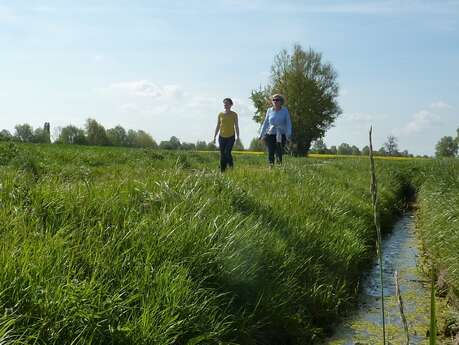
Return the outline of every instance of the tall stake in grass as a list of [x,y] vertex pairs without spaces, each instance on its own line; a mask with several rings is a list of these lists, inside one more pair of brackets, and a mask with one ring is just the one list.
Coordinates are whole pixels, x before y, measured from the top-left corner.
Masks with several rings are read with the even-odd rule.
[[369,134],[369,153],[371,173],[371,185],[370,189],[372,197],[373,210],[374,218],[374,223],[376,228],[377,236],[377,250],[379,258],[380,274],[381,296],[381,304],[382,322],[383,344],[384,345],[386,344],[385,337],[386,339],[385,324],[384,296],[383,275],[383,265],[382,242],[380,226],[378,218],[377,209],[377,185],[373,155],[372,144],[372,127],[370,127]]
[[404,327],[404,330],[406,338],[406,345],[409,345],[409,335],[407,321],[404,312],[403,302],[400,290],[399,280],[398,273],[399,272],[395,271],[394,276],[396,291],[397,301],[399,306],[401,317],[402,322]]
[[434,268],[432,263],[431,274],[431,300],[430,298],[431,306],[430,304],[431,310],[430,320],[429,341],[429,345],[436,345],[436,337],[437,333],[436,324],[436,318],[435,291],[435,273]]

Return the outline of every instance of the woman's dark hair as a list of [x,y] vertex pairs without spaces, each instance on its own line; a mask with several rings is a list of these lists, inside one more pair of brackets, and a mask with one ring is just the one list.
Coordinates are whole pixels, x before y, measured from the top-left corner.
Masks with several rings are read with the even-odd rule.
[[224,98],[223,101],[223,103],[228,102],[232,105],[233,105],[233,102],[231,98]]

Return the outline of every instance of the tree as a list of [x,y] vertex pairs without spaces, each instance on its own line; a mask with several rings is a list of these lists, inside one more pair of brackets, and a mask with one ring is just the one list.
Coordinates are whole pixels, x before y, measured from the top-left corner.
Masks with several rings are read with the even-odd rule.
[[196,150],[201,151],[206,151],[207,149],[207,145],[205,141],[197,141],[196,146]]
[[50,139],[49,134],[44,128],[38,128],[34,130],[32,141],[34,143],[50,143]]
[[328,150],[326,145],[321,138],[318,139],[313,142],[311,152],[320,154],[324,154],[328,153]]
[[350,145],[346,143],[343,143],[338,146],[337,153],[340,155],[350,155],[352,154],[352,150]]
[[218,148],[213,142],[209,142],[207,145],[207,150],[210,151],[217,151],[218,149]]
[[401,152],[400,155],[404,157],[411,157],[414,155],[410,154],[409,154],[408,150],[405,150]]
[[384,145],[385,151],[388,156],[399,156],[397,139],[395,136],[389,135],[387,138],[387,142],[384,143]]
[[386,150],[385,146],[382,146],[379,150],[375,152],[375,155],[382,156],[387,156],[388,154]]
[[0,131],[0,141],[9,141],[13,139],[13,137],[9,131],[5,129],[4,129]]
[[256,109],[254,120],[259,123],[263,122],[267,110],[270,105],[269,97],[274,93],[279,93],[285,96],[293,125],[292,148],[295,155],[301,155],[308,154],[312,141],[324,136],[326,130],[330,128],[337,117],[342,113],[338,103],[338,93],[337,74],[331,64],[322,62],[322,54],[316,52],[311,49],[304,51],[300,45],[294,45],[292,56],[285,49],[275,57],[271,70],[271,81],[266,87],[251,91],[251,99]]
[[365,155],[368,156],[369,154],[369,152],[370,150],[368,145],[367,145],[363,147],[361,151],[361,155]]
[[57,141],[57,143],[68,144],[78,144],[82,145],[87,144],[87,142],[84,131],[83,129],[80,129],[75,126],[71,125],[70,125],[61,129]]
[[264,142],[257,137],[255,138],[253,138],[249,146],[249,151],[262,152],[266,149],[265,148]]
[[14,137],[18,139],[19,141],[24,142],[32,142],[33,138],[33,127],[28,124],[24,124],[20,125],[16,125],[15,128],[15,133]]
[[89,145],[108,145],[109,141],[104,127],[95,120],[93,119],[87,119],[86,126],[86,132],[87,140]]
[[129,129],[127,133],[127,139],[126,137],[127,142],[127,146],[131,147],[135,147],[136,139],[137,134],[135,130]]
[[127,134],[125,130],[122,126],[119,125],[115,127],[107,130],[106,132],[108,140],[112,146],[128,146]]
[[351,148],[351,154],[354,155],[360,155],[361,153],[358,147],[354,145],[352,145]]
[[337,153],[337,147],[334,145],[330,147],[329,152],[331,154],[332,154],[336,155]]
[[181,149],[184,150],[196,150],[196,145],[193,143],[182,142],[181,145]]
[[445,136],[440,139],[440,140],[436,145],[436,156],[439,157],[453,157],[457,154],[458,150],[458,145],[457,141],[450,136]]
[[181,148],[181,144],[180,141],[177,137],[173,136],[172,136],[169,141],[161,141],[159,147],[159,148],[169,150],[178,150]]
[[142,130],[139,130],[135,132],[135,136],[133,145],[134,147],[151,148],[158,148],[157,144],[151,136],[151,135]]

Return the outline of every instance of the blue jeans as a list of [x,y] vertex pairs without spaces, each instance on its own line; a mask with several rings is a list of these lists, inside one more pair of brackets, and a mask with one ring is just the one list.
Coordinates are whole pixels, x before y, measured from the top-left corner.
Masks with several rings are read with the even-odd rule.
[[276,135],[266,135],[265,138],[265,142],[268,149],[268,157],[269,163],[273,165],[275,161],[275,155],[277,159],[277,163],[281,164],[282,162],[282,157],[283,151],[286,141],[286,136],[282,134],[282,142],[278,143],[276,139]]
[[219,136],[219,145],[221,157],[220,158],[220,168],[222,172],[225,171],[228,166],[232,168],[233,166],[233,160],[231,152],[234,144],[235,142],[235,137],[234,135],[232,136],[227,138]]

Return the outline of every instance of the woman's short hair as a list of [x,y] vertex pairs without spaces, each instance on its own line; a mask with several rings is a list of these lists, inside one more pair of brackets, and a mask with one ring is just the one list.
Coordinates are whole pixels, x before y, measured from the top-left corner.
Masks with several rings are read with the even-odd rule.
[[227,102],[231,104],[232,106],[233,104],[233,102],[231,98],[224,98],[223,101],[223,103]]
[[280,94],[275,94],[271,96],[271,100],[274,100],[272,99],[276,98],[280,99],[280,104],[283,105],[284,105],[285,101],[285,98]]

